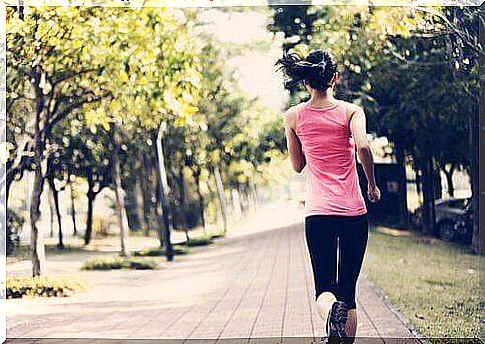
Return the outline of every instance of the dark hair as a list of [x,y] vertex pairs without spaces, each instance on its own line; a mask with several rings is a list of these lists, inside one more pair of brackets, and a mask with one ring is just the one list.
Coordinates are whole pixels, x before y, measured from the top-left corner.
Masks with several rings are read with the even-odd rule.
[[285,84],[288,89],[303,81],[307,83],[313,89],[324,91],[328,89],[331,85],[331,81],[334,75],[337,71],[337,66],[330,54],[326,51],[321,50],[312,51],[306,58],[302,58],[300,55],[293,53],[285,53],[276,63],[279,71],[283,71],[287,77]]

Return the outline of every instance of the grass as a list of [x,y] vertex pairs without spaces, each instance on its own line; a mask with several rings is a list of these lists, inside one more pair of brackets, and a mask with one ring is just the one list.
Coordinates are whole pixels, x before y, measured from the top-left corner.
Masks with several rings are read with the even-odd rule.
[[210,239],[212,240],[221,239],[219,238],[224,238],[225,236],[225,234],[223,233],[217,233],[215,234],[210,236]]
[[186,246],[191,247],[205,246],[213,244],[214,242],[212,238],[208,236],[200,236],[202,237],[192,238],[184,243]]
[[[7,265],[15,263],[19,261],[25,260],[29,260],[31,257],[30,249],[30,245],[22,244],[15,247],[13,254],[7,257]],[[72,253],[78,253],[86,251],[82,247],[69,245],[65,245],[63,248],[59,248],[56,244],[45,244],[45,251],[46,255],[52,255]]]
[[159,268],[159,263],[155,259],[132,257],[125,257],[116,256],[112,257],[96,257],[85,261],[82,267],[83,270],[114,270],[123,269],[146,270],[154,270]]
[[[139,257],[156,257],[165,256],[165,250],[162,248],[157,248],[153,249],[144,249],[137,251],[134,252],[134,256]],[[173,251],[175,255],[184,255],[189,253],[190,252],[188,248],[183,246],[178,245],[174,245],[173,247]]]
[[370,232],[367,256],[364,266],[364,273],[385,296],[411,323],[420,334],[426,337],[479,337],[480,294],[479,275],[479,263],[482,258],[472,254],[465,247],[453,244],[445,243],[439,240],[423,237],[413,232],[392,230],[377,228]]
[[71,296],[76,291],[84,290],[83,284],[75,278],[63,279],[53,279],[46,277],[9,276],[6,280],[6,293],[7,299],[29,297],[64,297]]

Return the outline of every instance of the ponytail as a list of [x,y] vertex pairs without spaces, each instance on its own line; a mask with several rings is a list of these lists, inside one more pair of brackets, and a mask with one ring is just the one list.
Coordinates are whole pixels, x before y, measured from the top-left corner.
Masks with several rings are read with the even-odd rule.
[[279,71],[283,71],[287,78],[285,82],[286,88],[291,88],[304,81],[308,83],[313,89],[325,91],[331,86],[331,81],[336,71],[336,65],[328,53],[320,50],[318,50],[309,54],[307,58],[305,59],[294,53],[286,53],[275,63]]

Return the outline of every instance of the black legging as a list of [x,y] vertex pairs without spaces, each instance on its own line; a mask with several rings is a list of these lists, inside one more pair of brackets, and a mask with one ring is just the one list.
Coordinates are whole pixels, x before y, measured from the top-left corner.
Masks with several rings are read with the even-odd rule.
[[[339,301],[346,301],[349,310],[356,308],[355,293],[357,280],[359,276],[368,239],[368,224],[366,215],[354,216],[310,215],[305,218],[305,234],[312,265],[316,299],[322,292],[332,292]],[[337,267],[337,246],[339,254]]]

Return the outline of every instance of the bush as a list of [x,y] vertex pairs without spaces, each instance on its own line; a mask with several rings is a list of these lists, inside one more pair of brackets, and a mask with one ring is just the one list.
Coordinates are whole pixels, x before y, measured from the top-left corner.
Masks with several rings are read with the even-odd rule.
[[122,257],[117,256],[113,257],[97,257],[89,260],[83,263],[82,270],[111,270],[124,269],[147,270],[151,270],[158,269],[159,265],[157,261],[152,259],[148,259],[131,257]]
[[83,285],[76,279],[56,279],[56,280],[45,277],[25,277],[9,276],[6,281],[6,295],[8,299],[27,297],[67,297],[72,295],[76,291],[84,289]]
[[[161,248],[156,248],[158,249],[146,249],[134,252],[134,256],[141,257],[154,257],[165,256],[165,250]],[[174,249],[173,250],[175,255],[184,255],[189,253],[189,248],[177,245],[172,248]]]
[[110,235],[110,231],[109,230],[111,225],[111,221],[105,218],[96,216],[93,216],[92,229],[92,234],[93,238],[101,238],[106,237]]
[[190,240],[185,242],[185,245],[190,246],[188,247],[204,246],[208,245],[213,244],[213,240],[209,237],[205,236],[200,238],[190,239]]
[[18,244],[19,240],[18,239],[18,235],[23,227],[24,221],[23,217],[19,215],[14,211],[8,208],[7,213],[7,217],[6,240],[6,254],[11,255],[14,249]]

